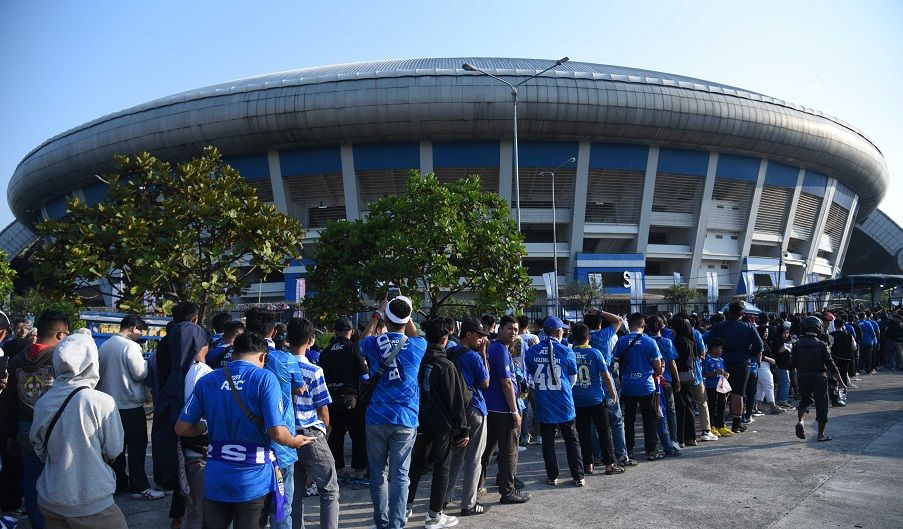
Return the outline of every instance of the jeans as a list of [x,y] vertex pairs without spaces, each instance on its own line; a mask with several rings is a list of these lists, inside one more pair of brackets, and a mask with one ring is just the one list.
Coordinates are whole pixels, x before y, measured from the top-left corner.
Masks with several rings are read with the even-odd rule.
[[608,415],[611,432],[612,443],[614,456],[619,461],[625,459],[628,455],[625,438],[625,432],[623,414],[621,407],[621,403],[619,402],[613,404],[607,405]]
[[[598,440],[602,460],[605,465],[610,465],[614,463],[607,405],[603,403],[593,406],[576,408],[576,422],[578,435],[584,466],[587,467],[594,462],[593,445],[592,440]],[[596,429],[594,436],[592,430],[593,425]]]
[[[377,529],[402,529],[406,522],[406,509],[409,481],[409,468],[416,435],[415,429],[399,425],[390,424],[368,425],[366,427],[366,442],[370,476],[370,492],[374,510],[373,519]],[[387,477],[391,478],[391,482],[387,484]]]
[[204,474],[206,466],[206,459],[199,457],[195,457],[185,456],[185,467],[186,477],[189,483],[190,493],[187,499],[185,513],[182,523],[181,529],[202,529],[204,496],[203,490],[204,486]]
[[556,430],[560,432],[565,445],[568,464],[572,479],[577,480],[584,479],[584,463],[581,453],[581,448],[577,436],[575,421],[571,420],[563,423],[540,423],[540,430],[542,437],[542,452],[548,479],[557,479],[560,473],[555,447]]
[[323,529],[337,529],[339,520],[339,489],[336,466],[325,433],[318,429],[301,429],[301,434],[314,438],[314,442],[298,449],[299,461],[295,464],[294,483],[294,489],[298,491],[292,501],[292,529],[304,529],[304,511],[303,502],[306,496],[305,489],[309,478],[317,485],[320,508],[320,522],[319,527]]
[[632,454],[635,441],[635,424],[637,407],[641,409],[645,447],[647,453],[654,452],[656,447],[656,432],[658,419],[657,414],[655,409],[658,404],[658,395],[654,392],[647,395],[637,396],[629,396],[621,395],[624,402],[624,419],[626,447],[629,454]]
[[776,374],[776,398],[777,402],[787,403],[789,398],[790,384],[790,377],[789,370],[785,369],[777,369]]
[[664,452],[668,455],[673,455],[678,451],[671,438],[667,420],[662,418],[657,421],[656,432],[659,442],[662,444]]
[[677,420],[675,406],[675,398],[673,388],[671,385],[665,386],[663,385],[665,404],[666,418],[670,440],[671,440],[672,444],[680,442],[677,435]]
[[328,438],[328,442],[335,464],[336,470],[345,468],[344,451],[344,443],[346,430],[350,436],[352,448],[351,461],[351,468],[357,471],[364,471],[367,466],[367,460],[364,430],[364,414],[361,403],[353,410],[346,410],[340,402],[329,406],[329,414],[331,430]]
[[449,481],[449,466],[453,442],[453,432],[419,432],[414,445],[407,502],[412,509],[418,485],[429,460],[433,462],[433,472],[429,500],[429,512],[435,515],[442,511],[446,498],[446,493]]
[[32,424],[31,422],[20,421],[18,426],[17,437],[23,465],[22,482],[22,490],[25,503],[25,508],[32,527],[36,529],[44,529],[44,517],[38,507],[36,484],[39,477],[43,471],[44,465],[35,453],[29,439],[29,434]]
[[231,524],[233,529],[258,529],[265,526],[268,515],[270,499],[271,494],[267,494],[256,499],[237,503],[215,501],[205,497],[203,512],[203,529],[227,529]]
[[744,416],[748,418],[750,417],[756,404],[755,400],[758,383],[758,374],[757,370],[750,370],[746,383],[744,395],[745,401],[744,400],[745,407],[744,412]]
[[[293,522],[292,511],[293,507],[295,484],[294,477],[295,464],[279,465],[284,482],[285,501],[284,510],[284,519],[278,522],[275,518],[275,507],[274,505],[269,508],[270,527],[274,529],[291,529]],[[304,494],[303,487],[300,494]],[[275,503],[275,496],[271,499]]]
[[[148,442],[147,427],[147,422],[143,406],[129,409],[120,409],[119,413],[123,427],[125,451],[117,457],[111,466],[116,476],[116,490],[121,491],[127,490],[131,493],[139,493],[150,488],[145,469],[145,462]],[[126,461],[128,461],[128,474],[126,474]]]
[[499,492],[503,498],[511,496],[515,492],[514,479],[518,462],[518,453],[517,449],[518,433],[514,426],[514,418],[510,413],[494,412],[490,411],[487,416],[487,438],[486,445],[481,458],[481,476],[479,482],[484,484],[491,455],[498,445],[498,474]]
[[463,466],[464,471],[462,481],[461,510],[471,509],[476,504],[482,456],[485,449],[487,436],[486,419],[478,410],[470,406],[467,412],[468,421],[470,428],[469,435],[470,439],[466,448],[453,448],[449,470],[449,481],[446,493],[446,498],[451,498],[452,494],[459,472]]

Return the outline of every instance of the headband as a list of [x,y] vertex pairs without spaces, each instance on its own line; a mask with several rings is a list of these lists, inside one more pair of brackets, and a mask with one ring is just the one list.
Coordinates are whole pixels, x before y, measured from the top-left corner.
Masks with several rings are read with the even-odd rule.
[[411,318],[410,314],[404,318],[399,317],[392,313],[390,308],[391,302],[396,300],[400,300],[404,302],[410,307],[412,307],[412,302],[408,297],[399,295],[391,300],[387,305],[385,312],[388,319],[394,323],[399,325],[403,325],[409,322]]

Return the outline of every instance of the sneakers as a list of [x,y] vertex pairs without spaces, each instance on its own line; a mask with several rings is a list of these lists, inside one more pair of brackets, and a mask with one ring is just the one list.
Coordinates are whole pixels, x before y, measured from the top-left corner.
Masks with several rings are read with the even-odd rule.
[[370,486],[370,482],[369,478],[365,476],[361,478],[354,478],[352,481],[352,489],[357,490],[368,489]]
[[585,484],[585,479],[583,478],[579,479],[577,479],[573,481],[574,485],[577,487],[583,487]]
[[629,457],[622,458],[618,461],[618,465],[625,468],[628,467],[632,466],[636,466],[640,463],[634,459],[628,456]]
[[520,504],[528,502],[530,499],[530,495],[524,492],[516,491],[508,496],[502,497],[500,501],[501,504]]
[[161,499],[165,497],[165,492],[149,488],[139,493],[135,493],[131,494],[131,499],[142,500],[157,500]]
[[527,447],[522,445],[518,445],[517,447],[517,451],[522,453],[523,451],[524,453],[527,449]]
[[489,507],[479,503],[480,502],[476,502],[472,508],[466,509],[462,509],[459,516],[470,516],[482,514],[488,511]]
[[718,434],[722,437],[730,437],[734,435],[734,433],[729,429],[725,426],[724,427],[718,428]]
[[558,479],[556,478],[551,478],[547,480],[547,484],[551,486],[557,486],[558,484]]
[[756,421],[751,417],[743,417],[745,418],[741,418],[741,424],[750,424]]
[[447,515],[441,512],[435,517],[429,514],[427,515],[424,527],[428,529],[439,529],[456,526],[459,521],[456,517]]
[[766,415],[764,412],[758,409],[754,410],[751,415],[753,417],[758,417]]
[[719,437],[713,434],[713,433],[709,431],[710,432],[703,432],[701,436],[699,438],[700,441],[716,441]]

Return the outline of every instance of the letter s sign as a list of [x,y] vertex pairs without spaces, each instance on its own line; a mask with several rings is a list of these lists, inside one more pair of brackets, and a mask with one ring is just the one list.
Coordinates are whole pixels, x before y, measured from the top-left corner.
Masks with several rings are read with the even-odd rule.
[[624,271],[623,274],[623,287],[628,289],[631,288],[632,282],[632,276],[630,271]]
[[238,445],[222,445],[221,450],[220,457],[224,460],[228,461],[241,462],[245,461],[245,447]]

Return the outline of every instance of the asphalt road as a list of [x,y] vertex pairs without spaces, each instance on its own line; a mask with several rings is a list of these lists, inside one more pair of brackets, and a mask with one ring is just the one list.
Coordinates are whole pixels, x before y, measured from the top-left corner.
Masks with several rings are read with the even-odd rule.
[[[682,457],[642,463],[619,476],[591,475],[583,488],[574,488],[567,479],[557,487],[546,486],[544,467],[538,445],[521,454],[518,474],[533,497],[527,505],[500,505],[494,486],[479,500],[492,508],[484,515],[462,518],[458,527],[479,528],[632,527],[751,528],[903,528],[903,504],[900,500],[903,478],[903,371],[863,377],[859,390],[851,390],[848,407],[830,409],[828,431],[835,439],[827,443],[815,443],[814,424],[807,425],[807,441],[794,437],[795,412],[757,418],[749,432],[684,450]],[[116,498],[132,529],[167,529],[170,498],[148,502],[132,500],[127,495]],[[368,492],[342,487],[340,527],[365,529],[371,522],[372,511]],[[414,514],[406,527],[423,527],[430,480],[422,481]],[[317,498],[305,499],[306,527],[319,527]],[[564,452],[558,451],[563,478],[568,477]],[[457,503],[452,503],[449,514],[457,513]]]

